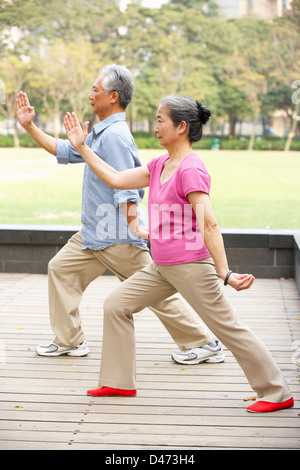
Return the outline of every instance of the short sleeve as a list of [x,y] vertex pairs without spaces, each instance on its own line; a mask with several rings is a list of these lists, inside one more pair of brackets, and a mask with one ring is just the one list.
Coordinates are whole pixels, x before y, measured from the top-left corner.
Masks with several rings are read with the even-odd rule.
[[157,159],[152,159],[151,161],[147,163],[148,170],[149,170],[151,176],[152,169],[153,171],[153,168]]
[[[60,138],[56,139],[56,152],[57,162],[61,164],[76,163],[84,163],[84,160],[79,153],[75,150],[67,139],[58,139]],[[91,133],[87,136],[86,143],[89,147],[90,146],[91,138]]]
[[203,192],[209,195],[210,191],[210,186],[211,182],[209,174],[201,169],[196,167],[186,168],[182,173],[182,189],[186,198],[189,193],[198,191]]

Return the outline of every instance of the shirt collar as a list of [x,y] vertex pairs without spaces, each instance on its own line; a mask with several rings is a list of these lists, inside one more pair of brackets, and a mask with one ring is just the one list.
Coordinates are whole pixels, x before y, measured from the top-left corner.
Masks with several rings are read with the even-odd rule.
[[102,121],[101,121],[94,126],[93,130],[94,134],[98,134],[115,122],[120,121],[125,121],[126,119],[126,114],[125,112],[121,112],[119,113],[115,113],[110,116]]

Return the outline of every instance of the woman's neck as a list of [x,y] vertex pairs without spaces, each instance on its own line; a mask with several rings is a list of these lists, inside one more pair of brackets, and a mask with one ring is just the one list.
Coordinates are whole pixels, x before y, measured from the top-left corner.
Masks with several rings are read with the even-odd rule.
[[186,142],[181,145],[176,144],[176,146],[170,146],[166,147],[167,150],[171,161],[175,163],[177,162],[179,163],[187,156],[192,153],[192,148],[190,142]]

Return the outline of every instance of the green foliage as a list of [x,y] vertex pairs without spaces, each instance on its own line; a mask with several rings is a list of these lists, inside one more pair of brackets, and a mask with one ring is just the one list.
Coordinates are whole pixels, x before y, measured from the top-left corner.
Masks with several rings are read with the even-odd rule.
[[158,139],[154,137],[135,137],[135,141],[138,148],[143,149],[156,149],[160,148],[160,145]]
[[[125,65],[131,69],[135,77],[136,91],[134,100],[127,113],[131,121],[144,120],[153,123],[158,102],[163,95],[177,93],[189,95],[201,101],[213,110],[214,119],[211,123],[211,133],[215,134],[221,121],[230,122],[230,134],[236,136],[236,122],[250,116],[255,123],[261,116],[266,124],[276,109],[284,109],[287,114],[287,123],[291,124],[293,110],[291,82],[300,78],[299,21],[300,0],[292,1],[293,11],[280,18],[270,22],[249,18],[226,20],[218,17],[216,3],[212,0],[173,0],[159,8],[144,8],[135,2],[128,6],[125,12],[119,11],[119,0],[65,0],[11,0],[1,2],[0,29],[3,39],[0,49],[0,78],[6,85],[7,91],[6,104],[0,107],[1,112],[12,119],[15,113],[14,98],[21,87],[28,91],[41,123],[51,120],[57,124],[67,110],[76,110],[82,120],[93,120],[87,96],[100,67],[107,63],[117,62]],[[245,143],[232,141],[224,145],[241,148]],[[157,141],[141,140],[143,146],[157,146]],[[253,145],[257,145],[254,128]],[[17,40],[12,32],[20,34]]]
[[[245,137],[238,139],[231,139],[225,136],[220,139],[220,137],[206,136],[199,142],[193,144],[193,149],[212,149],[214,138],[219,141],[218,145],[220,150],[247,150],[249,143],[249,137]],[[162,149],[157,138],[153,136],[149,136],[148,132],[133,132],[133,136],[137,146],[140,149]],[[253,150],[258,150],[262,151],[267,150],[283,151],[285,147],[285,141],[281,139],[256,139],[255,141]],[[26,134],[19,137],[20,146],[26,148],[36,148],[40,146],[28,135]],[[13,135],[1,136],[0,134],[0,148],[7,148],[14,147],[14,142]],[[291,145],[291,150],[296,151],[300,151],[300,141],[293,141]]]

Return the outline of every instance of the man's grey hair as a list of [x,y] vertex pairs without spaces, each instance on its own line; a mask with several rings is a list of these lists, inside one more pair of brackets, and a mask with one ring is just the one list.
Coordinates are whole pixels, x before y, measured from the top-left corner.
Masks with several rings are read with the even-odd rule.
[[130,71],[124,66],[119,65],[115,64],[110,64],[112,65],[107,65],[100,69],[99,76],[105,76],[102,82],[102,86],[104,90],[107,94],[113,91],[117,91],[119,95],[120,105],[125,110],[128,106],[132,100],[135,92],[135,87],[132,75]]

